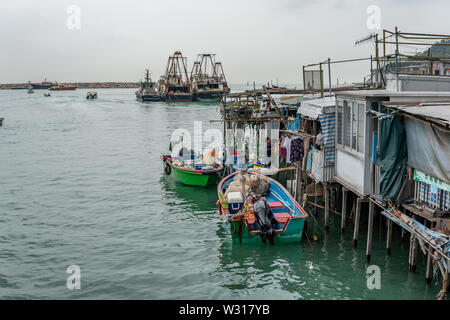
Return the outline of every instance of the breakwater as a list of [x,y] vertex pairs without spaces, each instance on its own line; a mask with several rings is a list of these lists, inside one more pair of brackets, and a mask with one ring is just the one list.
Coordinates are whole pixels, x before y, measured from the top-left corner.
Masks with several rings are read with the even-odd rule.
[[[59,83],[60,85],[67,86],[74,86],[81,89],[84,88],[138,88],[138,82],[66,82],[64,83]],[[29,83],[5,83],[0,85],[0,90],[6,90],[16,88],[27,88],[29,85]]]

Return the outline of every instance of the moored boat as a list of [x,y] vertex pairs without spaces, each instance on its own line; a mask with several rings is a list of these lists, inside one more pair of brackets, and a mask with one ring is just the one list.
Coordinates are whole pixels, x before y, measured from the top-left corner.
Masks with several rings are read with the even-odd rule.
[[214,62],[215,54],[203,53],[205,54],[199,54],[197,60],[194,64],[191,73],[191,82],[196,100],[210,102],[217,102],[221,100],[222,96],[230,91],[225,78],[222,65],[220,62]]
[[42,82],[38,83],[30,83],[33,89],[47,89],[51,88],[54,84],[51,82],[47,82],[46,79]]
[[50,93],[44,93],[43,95],[46,97],[50,97],[51,96]]
[[164,166],[164,171],[166,175],[171,176],[176,180],[184,184],[194,186],[200,186],[205,187],[210,185],[214,185],[218,182],[219,173],[223,170],[223,166],[215,164],[215,165],[208,166],[203,163],[191,165],[187,165],[181,161],[172,159],[171,155],[162,155],[161,158],[163,162]]
[[145,76],[145,81],[140,81],[139,84],[139,89],[135,93],[137,100],[144,102],[145,101],[159,101],[161,100],[161,96],[158,91],[157,88],[156,83],[152,82],[150,76],[149,70],[147,68]]
[[159,86],[161,89],[161,99],[168,102],[186,102],[193,101],[194,97],[193,90],[187,73],[186,64],[186,59],[180,51],[176,51],[173,56],[169,56],[168,62],[164,76],[160,78],[164,81]]
[[27,93],[32,94],[30,93],[34,93],[34,91],[31,86],[28,88],[28,89]]
[[285,243],[300,242],[302,235],[305,221],[308,215],[305,211],[279,182],[269,177],[256,173],[251,173],[234,172],[223,179],[219,184],[217,189],[219,198],[218,202],[220,214],[224,216],[224,221],[228,221],[233,242],[240,243],[256,243],[260,242],[281,243]]

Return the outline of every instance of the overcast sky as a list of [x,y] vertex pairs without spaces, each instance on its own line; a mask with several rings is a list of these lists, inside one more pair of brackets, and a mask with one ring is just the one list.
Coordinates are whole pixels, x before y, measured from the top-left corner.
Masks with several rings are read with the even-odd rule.
[[[0,8],[0,83],[13,82],[40,81],[45,78],[61,82],[80,81],[138,81],[143,75],[144,69],[148,67],[156,80],[164,70],[168,55],[179,49],[188,59],[189,70],[198,52],[217,53],[217,59],[222,61],[229,83],[264,82],[301,83],[301,65],[323,61],[329,57],[337,60],[341,59],[367,57],[374,53],[374,46],[370,43],[355,47],[354,41],[374,31],[367,28],[366,23],[369,16],[366,12],[368,5],[378,5],[381,10],[381,28],[393,30],[397,24],[400,30],[411,32],[450,33],[450,0],[379,0],[218,0],[87,0],[83,1],[71,0],[17,0],[11,1],[1,0]],[[333,83],[339,76],[339,82],[361,80],[363,75],[369,73],[369,62],[334,68]],[[69,30],[66,24],[69,17],[67,7],[71,5],[77,5],[81,10],[80,29]]]

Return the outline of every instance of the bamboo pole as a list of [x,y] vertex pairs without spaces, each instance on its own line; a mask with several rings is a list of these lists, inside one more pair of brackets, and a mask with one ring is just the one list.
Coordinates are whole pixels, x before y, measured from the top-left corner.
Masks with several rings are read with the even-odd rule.
[[372,239],[373,233],[373,227],[375,208],[375,204],[371,201],[369,204],[369,209],[368,228],[367,240],[366,253],[366,258],[367,262],[370,262],[371,254]]
[[387,254],[390,255],[391,251],[392,235],[392,231],[393,225],[392,220],[388,219],[387,222],[387,237],[386,244]]
[[355,217],[355,221],[353,239],[353,245],[356,249],[357,243],[359,232],[359,227],[361,208],[362,198],[358,197],[357,199],[357,203]]
[[347,190],[344,186],[342,189],[342,209],[341,228],[341,233],[345,233],[345,229],[346,219],[345,219],[347,211],[347,198],[348,188]]
[[325,229],[328,230],[329,228],[329,209],[330,211],[329,204],[329,190],[327,184],[328,183],[324,183],[324,192],[325,202],[324,200],[325,206]]

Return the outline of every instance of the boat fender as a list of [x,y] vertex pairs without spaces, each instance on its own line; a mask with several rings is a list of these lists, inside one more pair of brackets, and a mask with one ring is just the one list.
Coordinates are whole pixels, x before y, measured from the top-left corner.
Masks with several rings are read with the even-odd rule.
[[171,166],[166,162],[165,166],[164,171],[166,175],[170,175],[171,173]]

